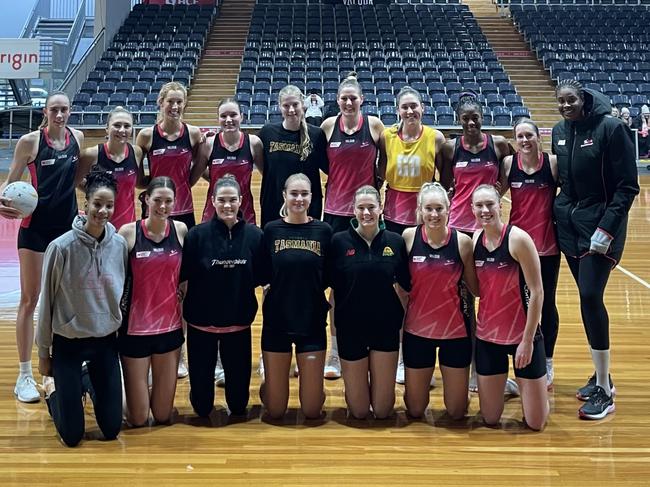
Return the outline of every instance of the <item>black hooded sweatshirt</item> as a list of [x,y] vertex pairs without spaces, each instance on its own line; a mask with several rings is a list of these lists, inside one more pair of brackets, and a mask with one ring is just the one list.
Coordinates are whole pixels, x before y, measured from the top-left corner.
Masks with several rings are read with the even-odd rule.
[[574,122],[563,120],[554,125],[552,135],[552,152],[557,155],[560,191],[554,203],[554,216],[556,220],[560,248],[567,256],[580,257],[589,252],[591,236],[599,228],[614,238],[606,255],[617,263],[621,258],[625,241],[628,213],[639,190],[633,135],[628,127],[619,119],[611,117],[611,106],[607,97],[600,92],[584,89],[584,119]]

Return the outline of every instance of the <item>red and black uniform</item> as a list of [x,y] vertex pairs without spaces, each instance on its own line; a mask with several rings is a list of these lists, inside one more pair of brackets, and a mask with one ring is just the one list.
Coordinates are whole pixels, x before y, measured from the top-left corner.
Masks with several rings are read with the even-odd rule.
[[464,267],[459,251],[457,230],[449,229],[447,241],[440,248],[434,248],[429,245],[424,225],[419,225],[416,229],[412,248],[409,254],[409,270],[412,284],[404,325],[403,351],[405,366],[412,368],[422,368],[435,366],[436,348],[439,348],[439,358],[441,365],[450,367],[463,368],[470,364],[472,349],[470,337],[470,327],[469,310],[461,295],[461,284]]
[[521,157],[518,152],[513,158],[508,180],[512,200],[510,218],[510,224],[521,228],[531,236],[540,256],[540,260],[544,293],[544,299],[541,324],[544,337],[546,357],[553,357],[555,344],[557,339],[559,324],[559,317],[555,301],[555,297],[558,279],[560,263],[560,257],[553,214],[553,203],[555,198],[557,186],[551,168],[548,153],[540,154],[539,163],[535,171],[531,175],[524,171],[521,164]]
[[70,129],[66,128],[66,142],[64,150],[56,150],[53,145],[48,135],[48,128],[43,128],[40,133],[38,151],[35,159],[27,165],[30,175],[31,183],[38,192],[38,205],[32,214],[22,220],[17,243],[19,249],[24,248],[38,252],[44,252],[50,242],[70,229],[74,218],[78,213],[74,181],[79,157],[80,149],[77,141]]
[[483,145],[480,151],[476,153],[470,152],[466,146],[463,136],[456,139],[453,161],[454,193],[450,209],[449,227],[471,234],[480,228],[471,209],[472,194],[476,187],[482,184],[496,185],[498,179],[499,171],[499,161],[492,136],[487,134],[483,134]]
[[333,238],[327,268],[336,302],[334,313],[337,330],[339,356],[344,360],[355,361],[368,357],[371,350],[387,352],[399,351],[399,331],[402,325],[404,311],[394,286],[395,282],[406,290],[410,289],[410,283],[405,242],[399,234],[381,229],[369,246],[354,227],[350,226],[347,230],[335,234]]
[[[492,375],[508,372],[507,354],[514,355],[517,347],[522,340],[526,325],[529,297],[529,293],[520,264],[512,256],[509,250],[509,241],[512,225],[504,225],[499,246],[490,252],[484,244],[484,232],[479,237],[474,248],[474,256],[480,296],[476,332],[477,343],[476,354],[477,373],[483,375]],[[542,336],[538,327],[535,334],[533,358],[530,364],[522,369],[514,368],[516,377],[535,379],[546,375],[546,367]]]
[[264,227],[265,281],[270,287],[263,304],[262,350],[281,353],[290,352],[292,343],[296,344],[296,353],[319,351],[326,349],[326,318],[329,307],[324,291],[327,287],[325,272],[325,260],[330,248],[332,236],[331,226],[315,219],[303,224],[290,224],[279,218]]
[[365,185],[375,186],[376,178],[376,166],[378,151],[377,145],[372,136],[368,115],[361,115],[354,133],[349,134],[344,131],[343,119],[339,114],[334,124],[333,131],[327,145],[327,155],[329,163],[329,171],[325,197],[324,220],[332,226],[334,232],[347,230],[354,213],[354,195],[357,189]]
[[125,148],[124,159],[120,162],[115,162],[110,157],[107,144],[102,144],[98,145],[98,152],[97,165],[102,170],[113,175],[117,183],[117,191],[113,215],[110,221],[118,229],[124,224],[133,222],[136,218],[135,211],[135,191],[138,174],[138,166],[134,150],[132,145],[127,143]]
[[178,299],[177,293],[179,282],[182,250],[173,221],[168,220],[165,236],[160,242],[156,243],[149,237],[144,220],[135,221],[136,235],[135,244],[129,255],[129,266],[127,311],[124,315],[124,323],[120,331],[121,353],[126,356],[138,358],[170,352],[181,346],[183,342],[181,305]]
[[226,150],[223,140],[223,133],[219,133],[215,138],[211,154],[208,163],[210,182],[205,206],[203,211],[202,222],[206,222],[214,216],[215,209],[211,201],[216,181],[228,174],[234,176],[240,186],[242,198],[240,210],[244,220],[248,223],[255,224],[255,213],[251,188],[251,180],[253,168],[253,156],[250,144],[250,135],[241,132],[239,147],[233,151]]
[[193,157],[192,146],[188,126],[183,122],[178,139],[171,141],[165,138],[159,125],[154,125],[152,133],[152,143],[148,154],[150,177],[169,176],[174,182],[176,187],[175,202],[172,218],[186,223],[189,230],[195,223],[193,209],[192,193],[190,183],[190,173]]

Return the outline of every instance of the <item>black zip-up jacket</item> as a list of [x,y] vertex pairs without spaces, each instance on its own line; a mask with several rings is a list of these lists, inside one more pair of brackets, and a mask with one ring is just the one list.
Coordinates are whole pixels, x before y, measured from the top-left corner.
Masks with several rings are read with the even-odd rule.
[[558,241],[562,252],[569,256],[580,257],[589,251],[591,237],[598,227],[614,238],[606,255],[618,263],[622,255],[626,234],[628,213],[635,197],[639,192],[634,143],[631,131],[622,121],[611,116],[611,106],[606,96],[596,91],[584,89],[586,118],[577,122],[561,121],[554,126],[552,134],[552,152],[557,155],[560,191],[554,203],[554,215],[557,222]]
[[262,232],[258,227],[240,220],[229,230],[227,226],[215,216],[212,220],[196,226],[189,231],[184,242],[181,269],[181,282],[188,281],[188,286],[183,305],[183,317],[189,323],[196,326],[207,326],[223,327],[252,324],[259,306],[255,294],[255,288],[261,284],[263,259]]
[[[348,230],[336,233],[333,237],[327,265],[330,284],[335,293],[335,301],[334,314],[337,327],[348,329],[354,328],[362,332],[370,333],[402,326],[404,311],[393,285],[397,283],[407,291],[410,291],[410,277],[408,267],[408,255],[404,240],[399,234],[381,229],[369,245],[358,233],[352,225]],[[358,224],[353,219],[353,225]]]

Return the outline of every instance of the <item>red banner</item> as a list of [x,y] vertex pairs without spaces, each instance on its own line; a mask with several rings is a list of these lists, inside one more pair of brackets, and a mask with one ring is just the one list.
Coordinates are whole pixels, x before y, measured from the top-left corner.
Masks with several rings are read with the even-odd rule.
[[158,5],[215,5],[217,0],[145,0],[143,3],[147,4]]

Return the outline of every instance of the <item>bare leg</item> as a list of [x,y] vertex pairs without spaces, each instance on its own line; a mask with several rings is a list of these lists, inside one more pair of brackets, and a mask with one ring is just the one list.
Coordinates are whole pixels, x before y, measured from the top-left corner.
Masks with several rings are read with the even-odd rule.
[[479,398],[480,410],[486,424],[493,426],[497,425],[503,412],[504,406],[504,395],[503,393],[507,377],[507,374],[501,374],[485,376],[478,374]]
[[[291,363],[292,353],[264,352],[263,351],[264,371],[264,381],[260,387],[260,397],[267,411],[268,415],[274,419],[280,419],[286,412],[289,396],[289,371]],[[301,370],[301,384],[303,375]],[[322,371],[321,373],[321,385],[322,383]]]
[[434,367],[418,368],[413,368],[405,367],[405,390],[404,399],[408,414],[415,418],[419,418],[423,416],[430,401],[430,382],[434,371]]
[[530,379],[518,378],[516,379],[520,389],[523,413],[527,426],[534,430],[539,431],[543,429],[548,418],[549,410],[548,396],[546,384],[546,376],[536,379]]
[[170,352],[163,354],[154,354],[151,358],[152,375],[153,377],[151,394],[150,399],[151,410],[155,421],[159,423],[170,423],[173,411],[174,398],[176,389],[178,364],[180,356],[180,347]]
[[151,357],[139,358],[122,357],[121,358],[127,409],[127,421],[131,426],[136,427],[145,426],[149,420],[150,400],[150,395],[148,383],[148,376]]
[[468,406],[468,395],[469,367],[463,368],[457,368],[444,366],[440,366],[443,380],[443,387],[444,401],[447,412],[453,419],[457,420],[461,419],[466,415]]
[[399,351],[392,352],[370,351],[370,379],[372,404],[374,414],[377,419],[385,419],[393,413],[395,401],[395,389],[394,378],[396,373]]
[[311,419],[316,419],[320,417],[325,399],[325,395],[323,385],[323,374],[326,351],[321,351],[301,353],[296,356],[300,371],[299,382],[299,394],[302,411],[306,418]]
[[34,339],[33,319],[40,292],[42,267],[44,254],[26,249],[18,249],[20,268],[20,280],[21,296],[17,311],[16,326],[16,336],[19,359],[20,362],[30,361]]
[[370,391],[368,378],[369,370],[369,358],[362,359],[353,361],[341,360],[342,375],[344,382],[345,398],[349,414],[356,419],[366,419],[370,412]]

